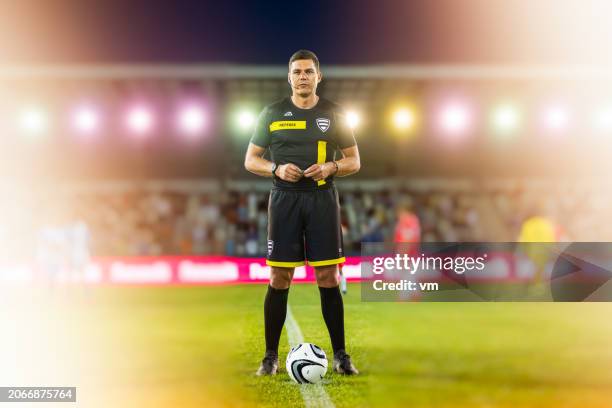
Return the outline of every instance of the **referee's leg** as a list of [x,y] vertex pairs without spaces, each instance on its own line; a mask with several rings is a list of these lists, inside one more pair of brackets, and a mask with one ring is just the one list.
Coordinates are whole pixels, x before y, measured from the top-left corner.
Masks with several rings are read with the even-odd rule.
[[289,289],[294,273],[294,268],[284,267],[276,267],[271,267],[270,284],[271,287],[277,289]]
[[261,375],[276,374],[278,367],[278,350],[281,333],[286,318],[287,308],[287,302],[289,289],[294,273],[294,267],[273,267],[271,269],[270,282],[267,291],[264,303],[264,311],[266,352],[260,367],[257,372],[257,375]]
[[323,316],[330,335],[332,346],[334,353],[345,348],[344,321],[343,299],[339,289],[339,278],[337,265],[332,265],[315,267],[315,274],[320,293],[321,305]]
[[265,336],[266,344],[266,352],[278,353],[279,342],[287,311],[287,304],[289,288],[294,274],[294,268],[282,267],[271,267],[271,271],[270,282],[264,303]]
[[344,317],[343,300],[339,286],[340,282],[338,270],[338,265],[333,265],[315,267],[315,273],[320,293],[321,305],[322,312],[330,337],[334,355],[333,370],[341,374],[352,375],[359,374],[345,350],[345,340]]

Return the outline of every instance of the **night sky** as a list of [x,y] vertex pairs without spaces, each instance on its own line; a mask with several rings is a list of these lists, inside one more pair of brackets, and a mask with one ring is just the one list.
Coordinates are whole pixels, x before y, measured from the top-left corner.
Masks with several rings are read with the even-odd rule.
[[407,0],[403,1],[365,0],[340,2],[330,1],[272,1],[258,2],[175,0],[0,0],[0,64],[104,63],[205,63],[284,64],[292,52],[302,47],[316,51],[325,64],[424,63],[598,63],[609,59],[612,34],[609,24],[612,9],[609,2],[592,0]]

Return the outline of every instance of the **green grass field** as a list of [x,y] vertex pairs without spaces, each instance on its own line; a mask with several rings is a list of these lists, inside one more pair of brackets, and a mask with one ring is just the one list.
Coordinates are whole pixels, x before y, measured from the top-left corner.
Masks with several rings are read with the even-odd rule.
[[[340,407],[612,407],[612,304],[602,303],[361,303],[359,285],[351,285],[345,303],[348,350],[362,374],[351,379],[328,373],[324,387],[333,403]],[[262,285],[174,288],[89,288],[67,313],[91,346],[82,355],[94,352],[99,359],[80,368],[89,381],[79,382],[81,406],[172,407],[250,406],[279,407],[304,406],[300,388],[291,382],[285,370],[271,379],[253,376],[263,352],[262,303],[266,288]],[[298,284],[291,288],[290,305],[306,340],[319,345],[330,355],[331,348],[320,310],[318,292],[314,284]],[[285,330],[281,339],[281,364],[289,348]]]

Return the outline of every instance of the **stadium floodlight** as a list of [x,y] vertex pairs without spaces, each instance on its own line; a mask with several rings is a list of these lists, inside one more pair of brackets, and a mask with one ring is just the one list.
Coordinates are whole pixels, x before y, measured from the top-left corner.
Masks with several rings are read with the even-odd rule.
[[236,119],[237,117],[237,123],[239,128],[244,131],[251,130],[254,125],[256,120],[256,116],[254,112],[250,110],[240,110],[237,114]]
[[153,116],[152,112],[148,109],[142,106],[134,107],[128,112],[127,119],[127,124],[130,130],[137,134],[142,135],[148,132],[152,129],[153,125]]
[[494,129],[497,133],[507,134],[516,130],[520,125],[521,119],[519,111],[514,105],[508,104],[502,104],[495,107],[491,116],[491,122]]
[[86,134],[90,134],[94,132],[98,129],[100,122],[99,113],[90,107],[79,107],[73,114],[72,122],[75,129],[80,133]]
[[546,108],[543,112],[542,121],[545,129],[554,132],[558,132],[566,130],[569,125],[570,120],[570,116],[568,111],[566,107],[562,105],[551,105]]
[[188,135],[195,135],[200,133],[203,131],[206,124],[206,116],[203,109],[197,106],[187,106],[180,111],[178,117],[178,126],[182,132]]
[[346,115],[346,120],[349,127],[349,128],[354,129],[358,127],[361,121],[360,115],[355,111],[348,111]]
[[413,110],[402,107],[404,108],[399,108],[394,111],[393,116],[393,123],[397,130],[407,130],[413,127],[416,121],[416,118]]
[[608,105],[601,108],[595,111],[594,116],[594,122],[593,124],[596,131],[603,133],[612,133],[612,105]]
[[457,135],[465,132],[471,126],[472,116],[467,106],[461,103],[450,103],[450,104],[443,106],[439,115],[439,125],[441,130],[449,134]]
[[21,130],[31,135],[38,135],[42,133],[47,130],[48,124],[48,118],[46,113],[42,109],[34,107],[23,109],[19,116],[19,125]]

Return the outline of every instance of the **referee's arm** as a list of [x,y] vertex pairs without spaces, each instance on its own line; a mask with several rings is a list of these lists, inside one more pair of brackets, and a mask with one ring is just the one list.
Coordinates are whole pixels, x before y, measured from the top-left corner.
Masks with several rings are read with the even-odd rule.
[[274,175],[272,173],[273,163],[263,158],[266,148],[258,146],[250,142],[246,153],[244,166],[246,170],[257,175],[264,177],[271,177]]
[[356,173],[360,170],[360,157],[357,145],[355,145],[341,150],[343,157],[341,160],[336,161],[338,166],[338,170],[335,175],[339,177],[346,176]]
[[[249,143],[244,162],[245,169],[254,174],[264,177],[273,177],[272,168],[273,170],[273,162],[267,160],[262,157],[267,149],[253,143]],[[290,182],[296,182],[303,176],[299,168],[293,164],[285,164],[280,166],[279,166],[275,173],[277,177]]]

